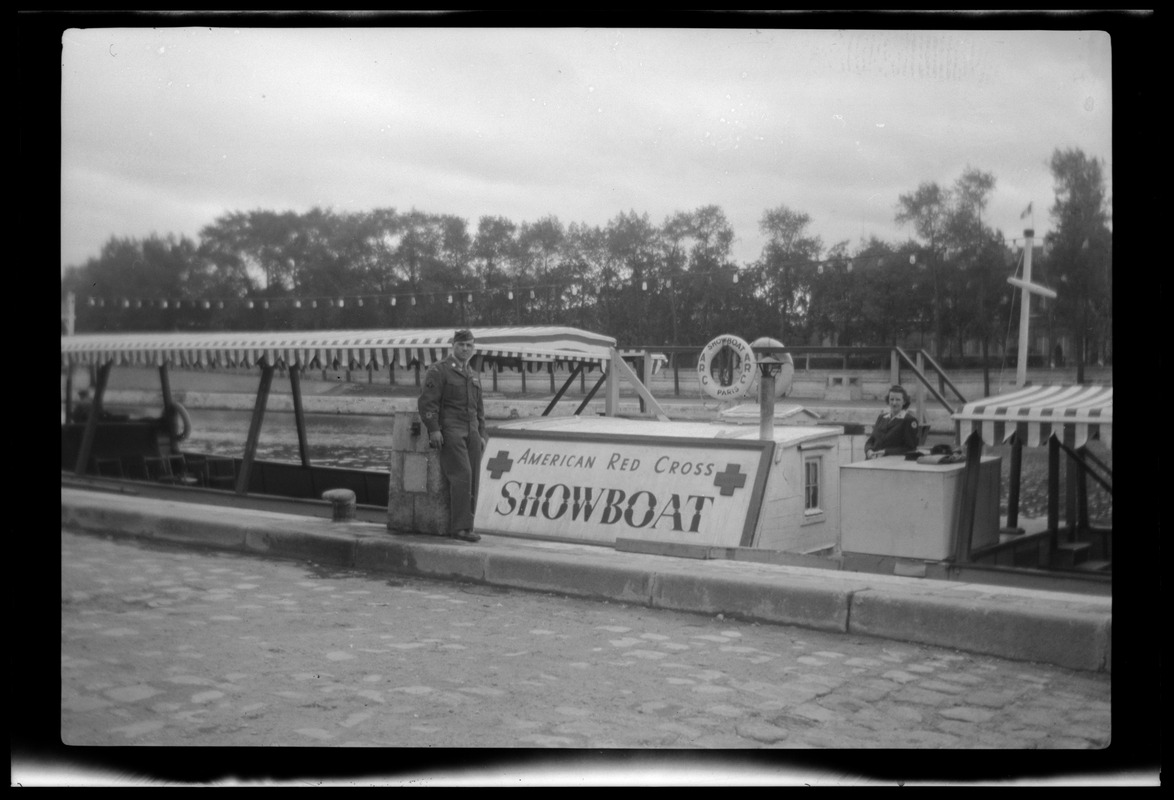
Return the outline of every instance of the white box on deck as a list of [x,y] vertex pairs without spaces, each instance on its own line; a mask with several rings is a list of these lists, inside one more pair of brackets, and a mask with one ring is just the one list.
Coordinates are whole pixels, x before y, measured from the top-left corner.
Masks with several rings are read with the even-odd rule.
[[[878,459],[843,465],[840,469],[840,522],[842,551],[927,560],[944,560],[953,557],[965,468],[965,463],[930,465],[905,460],[903,456],[890,456]],[[998,542],[1001,463],[1000,457],[988,456],[981,459],[972,548],[980,547]]]

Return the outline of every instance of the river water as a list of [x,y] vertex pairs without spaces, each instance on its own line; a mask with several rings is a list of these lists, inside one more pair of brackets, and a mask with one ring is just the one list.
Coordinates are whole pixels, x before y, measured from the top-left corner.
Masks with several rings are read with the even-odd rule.
[[[305,414],[309,459],[313,465],[378,470],[387,470],[392,437],[393,416]],[[181,446],[185,452],[242,456],[252,412],[202,409],[188,409],[192,420],[192,433]],[[257,459],[300,464],[295,418],[292,413],[267,411],[258,440]]]

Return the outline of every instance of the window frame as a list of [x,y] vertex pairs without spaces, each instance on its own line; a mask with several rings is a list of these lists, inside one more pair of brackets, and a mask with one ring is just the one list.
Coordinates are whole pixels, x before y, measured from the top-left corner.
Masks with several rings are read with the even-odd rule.
[[[824,463],[823,452],[804,452],[802,461],[803,471],[804,523],[821,521],[826,518],[827,511],[823,504],[826,483],[824,479]],[[813,492],[815,496],[815,503],[811,504]],[[814,472],[814,481],[810,480]]]

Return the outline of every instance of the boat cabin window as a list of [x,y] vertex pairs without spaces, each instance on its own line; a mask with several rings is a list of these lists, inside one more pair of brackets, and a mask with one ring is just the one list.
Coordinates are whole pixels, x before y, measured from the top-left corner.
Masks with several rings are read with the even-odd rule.
[[822,456],[813,455],[804,457],[804,481],[805,515],[810,516],[822,514],[823,510],[821,505],[822,497]]

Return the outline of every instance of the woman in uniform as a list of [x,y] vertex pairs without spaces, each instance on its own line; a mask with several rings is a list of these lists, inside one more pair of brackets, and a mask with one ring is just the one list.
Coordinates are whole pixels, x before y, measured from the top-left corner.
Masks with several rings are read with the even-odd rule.
[[893,385],[887,394],[888,410],[880,414],[865,444],[866,458],[873,459],[888,455],[902,455],[918,448],[920,431],[915,416],[908,412],[910,397],[901,385]]

